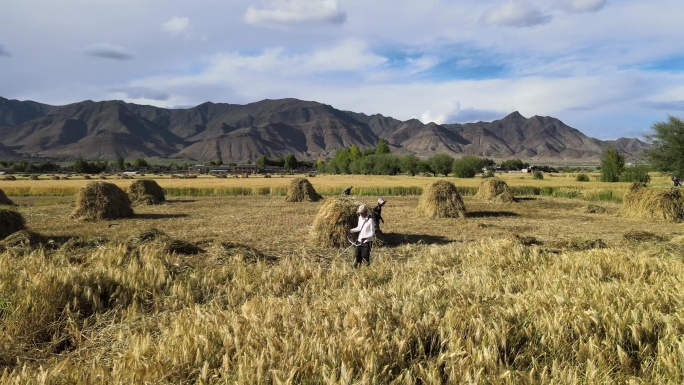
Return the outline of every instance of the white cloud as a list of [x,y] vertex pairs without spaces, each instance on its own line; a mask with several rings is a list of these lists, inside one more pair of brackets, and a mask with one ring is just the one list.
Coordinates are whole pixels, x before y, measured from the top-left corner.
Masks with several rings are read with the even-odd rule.
[[262,9],[258,9],[250,6],[247,10],[244,16],[244,20],[248,23],[266,26],[276,26],[315,23],[316,24],[341,24],[345,22],[347,18],[346,13],[341,10],[337,0],[275,0]]
[[607,0],[560,0],[560,6],[561,8],[570,12],[593,12],[603,9],[607,3]]
[[409,72],[412,74],[420,73],[429,70],[439,64],[440,60],[436,56],[425,55],[415,58],[411,58],[407,59],[407,63],[409,67]]
[[167,32],[171,34],[176,36],[181,34],[185,32],[189,28],[190,24],[189,18],[185,17],[174,17],[162,24],[162,29]]
[[0,44],[0,57],[12,57],[11,53],[7,50],[3,44]]
[[123,47],[106,43],[100,43],[92,45],[85,50],[85,54],[89,56],[100,58],[116,60],[129,60],[134,58],[135,54]]
[[165,101],[170,100],[171,96],[168,92],[156,89],[146,87],[134,86],[130,86],[126,87],[122,87],[114,88],[109,91],[119,94],[123,94],[128,99],[142,99],[160,101]]
[[490,9],[484,13],[481,20],[485,25],[501,25],[511,27],[530,27],[543,24],[550,22],[552,17],[544,12],[540,9],[532,4],[524,0],[509,0],[508,2],[494,8]]

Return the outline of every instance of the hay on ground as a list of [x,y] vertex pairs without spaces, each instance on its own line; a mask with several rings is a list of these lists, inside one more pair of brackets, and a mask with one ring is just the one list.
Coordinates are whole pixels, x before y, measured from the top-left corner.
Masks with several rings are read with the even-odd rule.
[[623,216],[631,218],[651,220],[661,220],[674,222],[678,222],[684,220],[684,195],[679,188],[650,188],[640,183],[634,183],[628,192],[625,196],[621,212]]
[[18,212],[10,209],[0,208],[0,239],[4,239],[8,236],[18,231],[24,230],[26,229],[24,217]]
[[601,239],[589,239],[574,238],[570,239],[564,239],[551,241],[545,244],[547,250],[556,252],[561,251],[585,251],[595,249],[602,249],[607,247],[607,244]]
[[156,181],[147,179],[140,179],[142,180],[137,180],[131,184],[128,190],[128,195],[131,201],[135,203],[146,204],[151,205],[163,203],[165,200],[165,192]]
[[225,242],[220,244],[221,248],[221,254],[226,257],[235,258],[239,258],[245,262],[256,263],[260,261],[270,263],[277,261],[276,257],[266,255],[254,248],[246,245],[234,242]]
[[13,206],[17,205],[12,201],[12,200],[8,198],[2,189],[0,189],[0,205]]
[[40,179],[38,175],[32,175],[28,178],[31,180],[38,180]]
[[76,201],[76,210],[71,214],[72,218],[76,219],[93,221],[106,219],[131,218],[134,214],[129,197],[124,191],[114,184],[106,182],[90,182],[79,190]]
[[348,241],[346,236],[347,230],[356,226],[358,221],[357,209],[363,203],[347,197],[333,197],[323,201],[313,222],[310,235],[313,245],[320,247],[337,247],[348,246]]
[[589,204],[586,208],[586,212],[592,214],[603,214],[607,212],[606,208],[602,206],[594,204]]
[[47,244],[48,240],[46,237],[38,233],[26,230],[21,230],[11,234],[0,241],[0,250],[25,251],[30,251],[30,250]]
[[194,243],[171,238],[162,231],[155,228],[151,228],[133,235],[128,238],[128,244],[134,247],[150,243],[154,245],[154,247],[162,250],[168,253],[173,253],[187,255],[195,255],[206,251]]
[[3,177],[3,180],[8,181],[15,181],[16,179],[16,177],[12,175],[8,175]]
[[291,182],[288,188],[286,199],[287,202],[301,202],[303,201],[316,202],[322,199],[321,195],[317,193],[312,185],[307,179],[303,178],[294,178]]
[[668,240],[664,237],[651,232],[645,231],[629,231],[631,232],[624,233],[623,236],[626,240],[633,243],[652,242],[663,242]]
[[483,181],[475,197],[475,198],[488,201],[500,203],[511,203],[516,202],[511,190],[506,183],[506,182],[501,179],[496,177],[488,178]]
[[429,184],[425,189],[418,203],[418,211],[430,218],[465,218],[466,209],[461,197],[453,183],[443,180],[438,180]]

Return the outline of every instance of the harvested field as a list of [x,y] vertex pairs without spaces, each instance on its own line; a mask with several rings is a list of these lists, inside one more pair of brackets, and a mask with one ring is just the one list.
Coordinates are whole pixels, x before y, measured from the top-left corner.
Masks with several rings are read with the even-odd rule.
[[[31,232],[63,242],[64,247],[30,248],[19,258],[9,250],[0,253],[0,347],[0,383],[31,383],[48,376],[53,383],[129,383],[131,378],[148,383],[536,383],[681,383],[684,379],[679,345],[684,327],[683,260],[676,242],[682,239],[681,223],[619,217],[619,203],[603,202],[606,212],[586,213],[587,202],[571,199],[526,196],[514,205],[492,205],[469,196],[462,197],[467,209],[465,221],[446,218],[426,219],[415,212],[419,196],[395,196],[383,209],[385,242],[373,248],[371,267],[352,269],[352,251],[310,241],[309,230],[325,202],[292,205],[279,196],[221,196],[169,198],[166,205],[140,206],[135,217],[85,223],[68,219],[75,204],[73,197],[13,197]],[[198,255],[168,248],[168,239],[199,248]],[[379,196],[359,197],[360,202],[374,202]]]

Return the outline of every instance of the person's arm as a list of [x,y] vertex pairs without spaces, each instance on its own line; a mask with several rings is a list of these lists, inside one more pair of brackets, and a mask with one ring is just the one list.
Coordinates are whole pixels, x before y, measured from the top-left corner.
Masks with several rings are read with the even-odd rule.
[[360,216],[358,222],[357,227],[354,228],[349,230],[350,233],[356,233],[361,231],[363,226],[363,222],[362,221]]

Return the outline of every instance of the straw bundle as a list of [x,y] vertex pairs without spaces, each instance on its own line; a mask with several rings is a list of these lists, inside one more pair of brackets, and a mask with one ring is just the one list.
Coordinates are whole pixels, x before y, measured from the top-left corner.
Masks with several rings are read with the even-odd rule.
[[418,203],[418,211],[430,218],[464,218],[466,210],[461,197],[453,183],[443,180],[437,180],[428,185],[425,189]]
[[0,205],[15,206],[15,204],[12,200],[8,198],[2,189],[0,189]]
[[303,201],[316,202],[322,199],[322,195],[318,194],[312,185],[307,179],[303,178],[294,178],[291,182],[288,188],[286,199],[287,202],[301,202]]
[[678,222],[684,219],[684,195],[679,189],[673,188],[647,188],[644,184],[636,183],[631,187],[629,192],[625,195],[623,205],[621,212],[623,216],[632,218],[652,220],[663,220],[667,221]]
[[12,210],[0,208],[0,239],[3,239],[12,234],[18,231],[25,230],[25,221],[23,217],[19,212]]
[[0,243],[0,250],[10,250],[17,251],[28,250],[39,247],[48,243],[48,239],[44,236],[38,233],[26,230],[20,230],[5,237]]
[[484,179],[475,197],[478,199],[500,203],[511,203],[515,202],[515,199],[510,188],[508,186],[502,179],[495,177]]
[[319,247],[339,247],[348,245],[346,234],[347,230],[356,226],[358,217],[357,208],[363,203],[352,199],[344,197],[334,197],[323,201],[314,220],[310,234],[313,244]]
[[165,200],[165,194],[163,190],[156,181],[147,179],[140,179],[142,180],[137,180],[131,184],[128,190],[128,195],[131,201],[135,203],[146,204],[151,205],[163,203]]
[[131,207],[131,201],[126,193],[114,184],[106,182],[90,182],[79,190],[76,202],[76,210],[71,214],[72,218],[92,221],[106,219],[112,219],[132,217],[134,213]]

